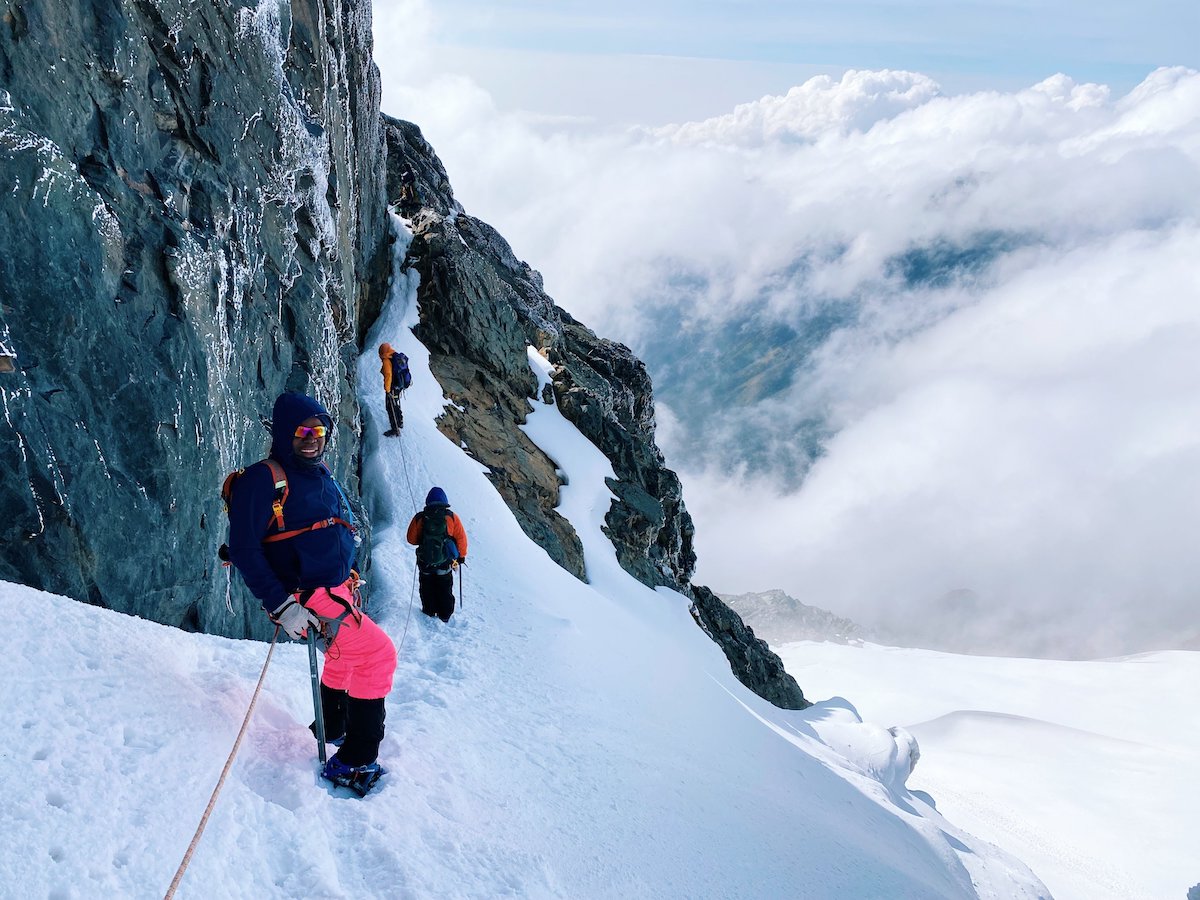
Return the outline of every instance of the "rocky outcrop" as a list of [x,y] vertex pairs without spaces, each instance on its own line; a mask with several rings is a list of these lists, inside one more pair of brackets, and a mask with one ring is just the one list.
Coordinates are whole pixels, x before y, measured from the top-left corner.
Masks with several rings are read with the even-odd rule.
[[774,654],[709,590],[689,584],[695,563],[692,522],[686,510],[678,477],[667,467],[656,444],[652,384],[644,366],[626,346],[600,338],[561,309],[545,294],[540,275],[519,259],[495,229],[468,215],[454,199],[441,163],[413,124],[384,118],[389,158],[388,196],[410,222],[414,236],[406,263],[420,270],[418,336],[431,352],[430,367],[453,403],[438,425],[488,468],[491,479],[528,535],[571,573],[586,579],[580,542],[571,525],[556,512],[561,477],[551,461],[520,431],[538,387],[527,360],[527,346],[536,347],[553,364],[552,393],[564,415],[610,459],[616,478],[608,483],[616,498],[606,515],[606,529],[624,569],[647,585],[671,587],[692,598],[697,620],[723,649],[738,679],[767,699],[789,709],[807,706],[801,691]]
[[331,460],[353,490],[359,425],[354,378],[357,338],[379,313],[388,259],[378,76],[371,59],[370,6],[366,0],[196,4],[180,0],[27,0],[6,6],[0,25],[0,303],[0,475],[0,577],[171,624],[231,635],[265,633],[267,625],[249,594],[234,588],[231,615],[226,609],[226,580],[214,553],[226,532],[217,492],[224,472],[262,456],[269,441],[259,422],[283,388],[306,389],[327,405],[340,421]]
[[562,341],[550,347],[549,359],[557,365],[554,388],[562,413],[610,459],[618,479],[607,483],[617,498],[606,515],[605,532],[612,541],[623,568],[645,584],[678,587],[688,582],[694,569],[693,526],[682,500],[682,487],[676,474],[668,468],[655,442],[656,429],[651,381],[644,365],[626,346],[600,338],[562,312]]
[[783,708],[802,709],[810,705],[794,680],[786,671],[781,659],[746,626],[738,614],[723,602],[708,588],[697,586],[689,590],[694,602],[692,612],[698,624],[722,647],[734,673],[741,681],[765,699]]

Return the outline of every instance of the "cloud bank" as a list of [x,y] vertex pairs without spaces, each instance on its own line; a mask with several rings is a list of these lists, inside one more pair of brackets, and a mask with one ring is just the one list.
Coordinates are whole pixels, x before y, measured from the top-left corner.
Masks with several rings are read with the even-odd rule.
[[[953,645],[952,623],[972,649],[1068,655],[1112,654],[1195,641],[1200,564],[1190,550],[1200,515],[1200,73],[1184,68],[1159,68],[1125,96],[1059,75],[1020,91],[946,95],[923,74],[851,70],[838,79],[823,76],[713,119],[657,129],[609,132],[502,113],[478,84],[385,69],[384,110],[417,122],[437,149],[467,210],[494,224],[537,270],[556,301],[601,333],[628,343],[646,359],[658,387],[661,444],[681,476],[698,531],[699,579],[729,593],[781,587],[800,599],[910,638]],[[704,367],[714,362],[736,370],[706,394]]]

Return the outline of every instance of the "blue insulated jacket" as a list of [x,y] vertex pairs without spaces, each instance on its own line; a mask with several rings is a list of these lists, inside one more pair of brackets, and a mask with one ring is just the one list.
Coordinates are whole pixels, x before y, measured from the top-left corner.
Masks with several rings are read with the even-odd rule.
[[[270,527],[275,490],[268,465],[252,465],[234,483],[230,506],[229,556],[249,588],[267,612],[275,612],[294,591],[340,585],[349,577],[356,553],[352,534],[343,526],[323,528],[270,544],[261,542],[276,530]],[[289,493],[283,512],[286,530],[302,528],[329,517],[350,518],[340,490],[324,466],[295,458],[291,446],[296,427],[306,419],[315,416],[332,429],[332,418],[319,402],[303,394],[288,391],[277,399],[273,412],[271,457],[281,465],[288,477]]]

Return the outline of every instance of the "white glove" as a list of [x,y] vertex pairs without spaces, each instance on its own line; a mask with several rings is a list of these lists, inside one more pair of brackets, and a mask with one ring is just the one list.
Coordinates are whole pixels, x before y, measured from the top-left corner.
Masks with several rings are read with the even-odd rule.
[[320,631],[320,622],[314,614],[295,599],[291,598],[285,604],[270,615],[271,620],[280,626],[292,639],[299,640],[305,639],[308,627],[312,626]]

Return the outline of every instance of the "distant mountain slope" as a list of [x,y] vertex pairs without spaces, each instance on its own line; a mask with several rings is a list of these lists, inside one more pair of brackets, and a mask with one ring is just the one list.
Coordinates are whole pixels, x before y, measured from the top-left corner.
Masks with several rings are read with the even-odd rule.
[[[839,428],[830,418],[827,397],[814,385],[805,386],[814,376],[814,361],[841,334],[862,327],[871,303],[910,295],[918,291],[947,291],[984,277],[995,263],[1038,240],[1035,235],[995,230],[980,230],[955,241],[940,237],[914,244],[885,260],[877,279],[844,295],[827,296],[810,283],[815,262],[805,254],[764,277],[762,295],[737,307],[736,316],[723,307],[721,315],[697,313],[706,309],[705,297],[721,290],[721,285],[701,272],[675,271],[638,304],[645,323],[632,346],[653,376],[657,397],[678,420],[669,451],[676,464],[686,469],[744,466],[748,474],[769,474],[791,490],[797,488]],[[952,305],[939,312],[925,308],[921,314],[929,320],[948,313]],[[721,410],[721,426],[714,427],[712,410]],[[672,258],[670,265],[678,269],[680,261]]]
[[804,604],[781,590],[772,590],[764,592],[737,594],[717,594],[723,601],[742,617],[743,621],[754,630],[756,635],[775,648],[790,642],[808,640],[842,643],[875,639],[874,633],[852,621],[838,616],[826,610]]

